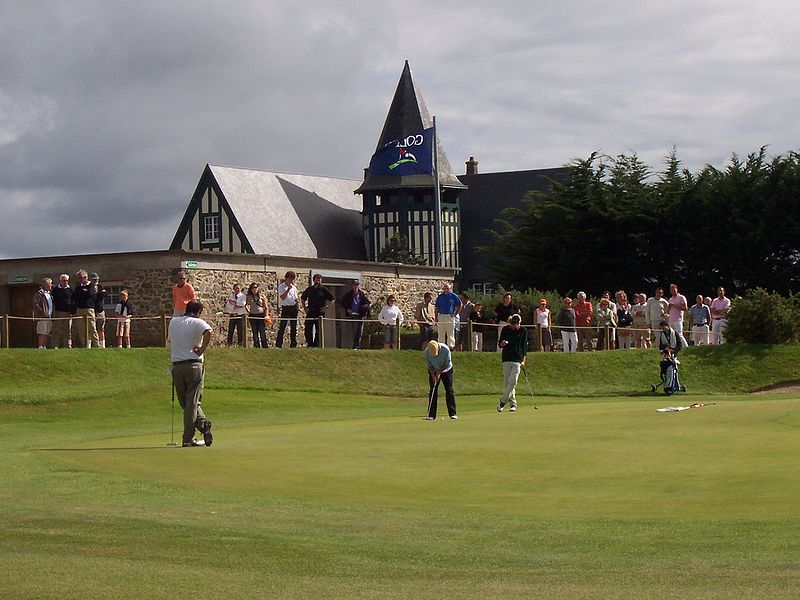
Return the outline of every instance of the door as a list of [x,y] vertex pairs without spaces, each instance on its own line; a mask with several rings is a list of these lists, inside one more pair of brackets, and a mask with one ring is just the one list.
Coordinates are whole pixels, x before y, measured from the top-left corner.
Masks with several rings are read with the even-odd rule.
[[9,347],[36,347],[35,321],[30,320],[32,313],[32,299],[38,289],[37,285],[21,285],[17,286],[9,286],[9,316],[29,317],[25,320],[17,319],[9,319]]
[[[340,320],[344,318],[344,310],[340,305],[342,296],[344,292],[344,285],[333,283],[323,281],[323,285],[329,290],[336,300],[335,304],[326,311],[323,335],[325,348],[342,348],[343,332],[344,321]],[[335,321],[328,319],[335,318]]]

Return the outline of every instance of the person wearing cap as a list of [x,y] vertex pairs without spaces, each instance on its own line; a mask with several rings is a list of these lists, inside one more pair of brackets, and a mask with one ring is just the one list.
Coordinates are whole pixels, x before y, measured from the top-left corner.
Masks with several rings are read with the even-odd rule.
[[300,297],[306,316],[304,329],[306,342],[308,347],[319,347],[319,337],[318,318],[324,317],[325,311],[329,306],[335,302],[335,298],[327,288],[322,285],[322,275],[318,274],[314,274],[312,278],[312,285],[305,289]]
[[510,412],[516,411],[517,406],[515,390],[520,372],[525,364],[528,348],[528,340],[527,331],[522,325],[522,320],[519,314],[514,314],[509,317],[509,323],[501,330],[498,343],[502,353],[502,360],[504,383],[504,391],[497,408],[497,412],[502,412],[506,404],[510,404]]
[[550,352],[552,346],[552,336],[551,332],[552,320],[551,312],[547,305],[547,300],[543,298],[539,300],[539,305],[534,311],[534,324],[537,325],[540,335],[540,351]]
[[429,376],[429,402],[426,420],[435,420],[437,414],[438,392],[438,386],[441,381],[445,388],[447,410],[451,419],[457,419],[456,402],[453,386],[453,367],[451,350],[446,344],[442,344],[432,339],[428,344],[423,353]]
[[[184,412],[182,446],[189,447],[204,445],[211,446],[213,441],[211,421],[207,419],[201,406],[204,377],[204,353],[212,339],[212,327],[200,318],[204,308],[199,300],[191,300],[185,305],[184,315],[170,319],[168,330],[172,366],[171,370],[175,393]],[[204,439],[203,444],[194,439],[195,430],[201,431]]]
[[351,290],[345,293],[341,301],[345,311],[345,315],[351,322],[353,339],[352,344],[352,349],[360,349],[364,326],[364,320],[369,317],[371,302],[360,287],[360,281],[356,279],[351,282]]
[[681,349],[683,347],[681,338],[677,334],[676,330],[671,327],[668,320],[664,318],[659,324],[658,344],[660,352],[665,355],[670,354],[675,357]]
[[556,323],[561,332],[563,347],[563,352],[576,352],[578,345],[578,336],[576,330],[576,316],[575,311],[572,306],[572,300],[569,296],[563,299],[563,306],[560,310],[557,316]]
[[106,320],[105,309],[105,304],[108,294],[107,290],[100,285],[100,275],[96,272],[91,272],[90,278],[96,289],[94,310],[98,340],[98,347],[105,348],[105,335],[104,333]]
[[446,282],[442,285],[441,292],[437,297],[435,303],[435,315],[437,323],[438,337],[439,344],[445,344],[451,349],[455,347],[455,320],[462,306],[461,300],[458,295],[452,292],[450,284]]
[[[77,317],[73,331],[76,343],[72,347],[99,347],[99,340],[97,332],[94,309],[96,289],[94,285],[89,279],[89,274],[81,268],[76,274],[78,282],[73,290],[72,299],[74,313]],[[88,323],[89,339],[86,338],[86,323]]]

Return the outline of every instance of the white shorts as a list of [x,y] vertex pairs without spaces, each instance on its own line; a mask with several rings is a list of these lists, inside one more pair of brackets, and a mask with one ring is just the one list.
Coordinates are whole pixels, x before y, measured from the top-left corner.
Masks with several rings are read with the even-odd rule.
[[48,320],[41,320],[37,322],[36,327],[36,331],[38,335],[50,335],[52,328],[52,321]]

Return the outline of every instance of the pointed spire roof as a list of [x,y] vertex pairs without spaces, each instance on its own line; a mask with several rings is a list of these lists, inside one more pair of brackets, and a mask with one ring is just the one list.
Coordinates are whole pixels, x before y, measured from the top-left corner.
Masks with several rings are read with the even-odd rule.
[[[406,61],[399,81],[380,137],[376,147],[376,151],[389,142],[433,126],[433,122],[418,87],[413,78],[408,61]],[[365,181],[355,193],[371,190],[411,187],[432,187],[434,183],[433,175],[391,176],[366,174]],[[437,154],[440,186],[448,188],[466,188],[454,175],[440,139],[437,136]]]

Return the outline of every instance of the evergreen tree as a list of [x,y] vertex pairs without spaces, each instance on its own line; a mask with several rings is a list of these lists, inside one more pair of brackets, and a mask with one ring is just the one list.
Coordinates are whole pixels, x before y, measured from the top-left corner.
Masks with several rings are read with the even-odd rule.
[[727,168],[721,171],[707,165],[696,176],[681,167],[674,148],[667,157],[664,171],[655,177],[636,155],[622,155],[612,158],[593,153],[585,160],[574,160],[565,183],[553,182],[548,194],[530,193],[523,199],[521,207],[505,210],[491,232],[492,244],[481,249],[503,287],[518,289],[538,288],[564,291],[582,288],[590,293],[618,289],[649,292],[655,284],[677,283],[684,292],[711,295],[719,284],[733,293],[758,286],[782,292],[800,289],[800,154],[794,152],[767,161],[764,147],[743,161],[734,153]]
[[389,238],[384,246],[379,252],[377,258],[377,262],[397,263],[423,265],[427,263],[424,257],[416,256],[410,251],[408,241],[406,237],[396,233],[390,238]]

